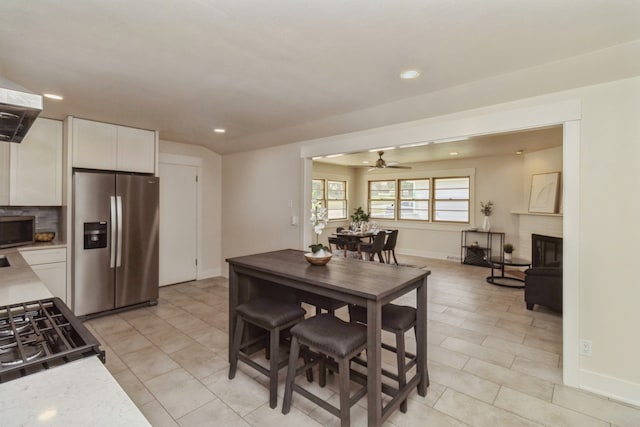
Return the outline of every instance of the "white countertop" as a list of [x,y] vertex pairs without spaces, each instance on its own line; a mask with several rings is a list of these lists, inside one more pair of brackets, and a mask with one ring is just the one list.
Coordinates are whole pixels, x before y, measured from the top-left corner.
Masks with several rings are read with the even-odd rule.
[[0,385],[0,412],[3,426],[151,426],[97,357],[88,357],[4,383]]
[[0,306],[46,298],[53,296],[32,270],[24,259],[16,249],[4,249],[0,251],[0,256],[5,255],[11,266],[0,268]]
[[[0,384],[0,425],[4,427],[19,426],[115,426],[150,426],[148,422],[98,358],[94,356],[78,360],[6,382]],[[0,249],[0,255],[6,256],[11,266],[0,269],[0,306],[48,298],[52,296],[16,249]]]

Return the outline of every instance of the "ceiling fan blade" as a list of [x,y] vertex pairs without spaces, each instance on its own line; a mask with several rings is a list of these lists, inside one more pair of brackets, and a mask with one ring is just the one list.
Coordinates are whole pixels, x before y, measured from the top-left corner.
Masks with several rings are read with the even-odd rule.
[[387,165],[388,168],[394,168],[407,169],[411,169],[411,167],[409,166],[393,165]]

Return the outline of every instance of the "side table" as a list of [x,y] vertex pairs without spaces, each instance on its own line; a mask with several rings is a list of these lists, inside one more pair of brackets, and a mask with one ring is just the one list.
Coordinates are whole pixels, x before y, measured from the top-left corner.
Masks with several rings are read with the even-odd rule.
[[[486,278],[487,282],[494,285],[517,288],[524,288],[524,280],[516,277],[505,276],[505,266],[518,267],[531,267],[531,261],[520,258],[513,258],[509,261],[505,260],[500,256],[491,256],[489,260],[491,268],[491,275]],[[496,268],[500,273],[500,275],[496,275]]]

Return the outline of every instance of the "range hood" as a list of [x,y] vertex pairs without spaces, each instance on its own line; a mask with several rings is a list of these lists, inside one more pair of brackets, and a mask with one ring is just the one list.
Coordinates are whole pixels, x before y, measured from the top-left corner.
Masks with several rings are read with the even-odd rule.
[[20,143],[41,111],[42,111],[42,96],[30,92],[15,83],[0,77],[0,142],[11,142]]

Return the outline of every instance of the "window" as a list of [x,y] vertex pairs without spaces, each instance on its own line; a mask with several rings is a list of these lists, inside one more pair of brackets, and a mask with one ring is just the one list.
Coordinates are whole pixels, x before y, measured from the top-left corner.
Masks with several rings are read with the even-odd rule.
[[326,206],[325,199],[325,179],[312,179],[312,199],[320,202],[323,207]]
[[369,181],[368,197],[370,218],[383,219],[395,219],[396,185],[396,180],[390,180],[388,181]]
[[430,183],[430,179],[412,179],[410,180],[399,180],[400,193],[399,196],[400,205],[398,215],[399,219],[404,220],[420,220],[429,221]]
[[327,180],[327,202],[328,218],[329,220],[336,219],[347,219],[347,202],[346,181],[337,181]]
[[443,177],[404,179],[368,182],[368,207],[372,219],[401,220],[408,220],[432,222],[469,223],[470,189],[471,177],[466,175],[461,177]]
[[454,178],[434,178],[434,203],[433,222],[456,222],[469,223],[469,211],[470,177],[456,177]]

